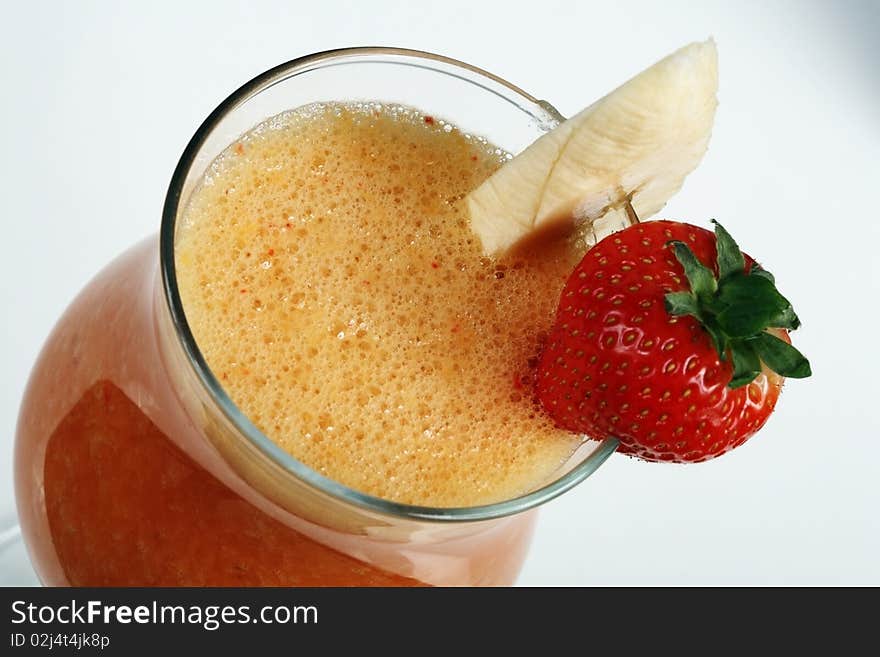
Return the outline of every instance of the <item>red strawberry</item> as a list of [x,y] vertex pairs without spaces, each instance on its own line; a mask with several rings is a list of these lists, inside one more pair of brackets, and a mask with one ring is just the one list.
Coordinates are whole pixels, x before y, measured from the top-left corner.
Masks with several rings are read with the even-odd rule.
[[798,378],[810,375],[809,362],[790,344],[786,332],[800,324],[788,301],[776,290],[773,277],[740,250],[728,233],[716,223],[716,234],[691,225],[667,221],[654,221],[635,225],[607,237],[589,251],[571,275],[563,291],[554,327],[539,360],[536,388],[537,398],[558,426],[599,440],[612,435],[621,441],[619,451],[652,461],[698,462],[713,458],[743,443],[762,427],[775,406],[784,376]]

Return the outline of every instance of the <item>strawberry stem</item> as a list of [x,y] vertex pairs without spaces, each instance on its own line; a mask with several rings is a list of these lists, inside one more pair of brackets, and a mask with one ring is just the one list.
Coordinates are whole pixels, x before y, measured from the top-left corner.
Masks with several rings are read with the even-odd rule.
[[631,203],[631,199],[627,197],[624,207],[628,219],[631,225],[635,225],[641,223],[641,222],[633,207]]
[[756,264],[747,269],[745,258],[736,242],[717,221],[713,220],[715,227],[718,279],[711,269],[701,262],[684,242],[674,241],[670,243],[690,285],[690,291],[668,293],[665,297],[666,310],[673,315],[689,315],[695,317],[710,335],[721,360],[731,359],[734,371],[728,387],[736,388],[746,385],[755,379],[761,371],[761,363],[782,376],[793,378],[805,378],[811,375],[810,363],[796,348],[765,331],[772,328],[795,330],[801,324],[789,301],[776,289],[774,276]]

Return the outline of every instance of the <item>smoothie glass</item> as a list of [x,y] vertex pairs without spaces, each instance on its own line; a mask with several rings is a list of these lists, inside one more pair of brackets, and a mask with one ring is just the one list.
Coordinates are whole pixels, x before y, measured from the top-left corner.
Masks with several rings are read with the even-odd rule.
[[277,447],[236,408],[206,364],[188,326],[177,288],[174,257],[175,226],[190,196],[217,155],[251,127],[283,111],[318,101],[373,101],[416,106],[516,154],[563,119],[556,110],[488,72],[451,59],[417,51],[386,48],[352,48],[308,55],[267,71],[233,93],[206,120],[189,143],[173,175],[165,203],[160,235],[132,247],[93,279],[68,308],[50,336],[34,368],[21,409],[16,439],[15,468],[17,503],[23,535],[39,579],[46,585],[498,585],[514,583],[528,549],[537,507],[583,481],[616,449],[617,441],[584,442],[551,481],[520,497],[480,507],[434,508],[395,503],[358,492],[320,475]]

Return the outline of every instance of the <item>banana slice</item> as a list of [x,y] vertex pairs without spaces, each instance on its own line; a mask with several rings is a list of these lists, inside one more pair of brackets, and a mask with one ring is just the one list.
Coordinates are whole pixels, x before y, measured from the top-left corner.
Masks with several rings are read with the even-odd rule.
[[527,237],[554,231],[565,232],[588,221],[596,231],[628,225],[623,207],[628,198],[642,220],[658,212],[680,188],[686,176],[698,165],[707,147],[714,119],[718,81],[716,45],[713,40],[688,45],[663,59],[537,140],[519,155],[506,164],[467,197],[472,228],[480,238],[486,255],[499,255]]

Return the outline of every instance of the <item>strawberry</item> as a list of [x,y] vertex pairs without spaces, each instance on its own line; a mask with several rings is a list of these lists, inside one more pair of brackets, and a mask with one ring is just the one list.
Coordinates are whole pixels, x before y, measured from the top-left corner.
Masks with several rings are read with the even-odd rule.
[[742,444],[763,426],[775,406],[784,377],[802,378],[811,375],[808,361],[790,344],[787,332],[800,324],[789,302],[778,292],[772,275],[743,253],[725,229],[716,223],[715,234],[699,227],[670,221],[654,221],[635,225],[605,238],[587,253],[568,280],[562,294],[555,323],[539,359],[536,384],[537,399],[559,427],[597,439],[613,436],[620,440],[619,451],[651,461],[700,462],[716,457]]

